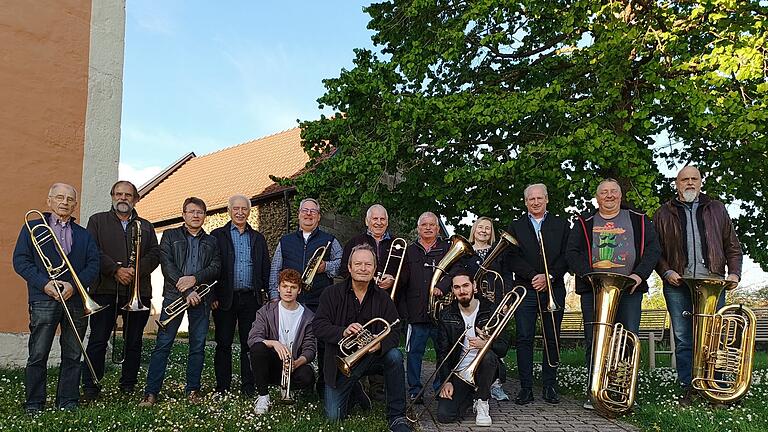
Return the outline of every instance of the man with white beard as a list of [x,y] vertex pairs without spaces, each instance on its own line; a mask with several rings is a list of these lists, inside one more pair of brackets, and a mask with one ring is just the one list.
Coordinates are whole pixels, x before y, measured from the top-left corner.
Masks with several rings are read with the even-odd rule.
[[[701,193],[702,176],[695,166],[685,166],[676,177],[677,196],[662,205],[656,212],[653,218],[659,238],[662,254],[655,269],[664,281],[663,291],[672,322],[676,346],[676,365],[679,382],[683,389],[683,394],[679,401],[681,405],[689,405],[691,401],[693,322],[692,315],[683,313],[693,310],[690,290],[681,278],[713,278],[740,281],[742,266],[742,250],[731,220],[723,203]],[[725,296],[724,290],[718,302],[718,308],[724,304]]]

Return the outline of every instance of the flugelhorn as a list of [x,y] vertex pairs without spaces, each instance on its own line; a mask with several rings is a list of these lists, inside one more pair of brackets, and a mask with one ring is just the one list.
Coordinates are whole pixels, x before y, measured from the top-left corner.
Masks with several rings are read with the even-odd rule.
[[459,260],[463,256],[469,256],[474,255],[474,250],[472,245],[462,236],[457,234],[450,237],[450,246],[447,252],[435,267],[429,287],[429,295],[428,314],[435,323],[438,320],[441,310],[453,301],[453,294],[449,292],[440,297],[434,295],[433,292],[441,278],[450,266]]
[[405,251],[407,244],[406,240],[402,238],[395,238],[392,242],[389,251],[387,259],[384,266],[374,279],[377,284],[389,267],[391,260],[395,259],[398,260],[397,270],[394,279],[393,285],[390,292],[391,299],[394,301],[397,287],[404,259]]
[[[339,342],[339,350],[342,356],[337,356],[337,366],[342,373],[347,377],[351,376],[352,368],[391,332],[392,328],[398,324],[401,320],[397,319],[391,323],[379,317],[372,319],[366,323],[361,331],[343,338]],[[370,327],[377,322],[384,324],[383,330],[375,335],[371,332]]]
[[312,283],[327,250],[331,245],[333,241],[328,241],[325,246],[322,246],[316,249],[306,265],[301,277],[302,291],[306,292],[310,291],[312,287]]
[[[184,313],[190,306],[186,301],[186,297],[182,296],[177,299],[164,308],[164,312],[169,316],[163,321],[155,320],[161,330],[166,330],[171,321]],[[209,284],[199,284],[191,289],[196,292],[201,299],[203,298],[211,292],[213,287],[218,282],[216,281]]]
[[622,293],[632,288],[635,284],[635,280],[627,276],[615,273],[603,272],[592,272],[584,276],[593,286],[595,306],[594,313],[591,369],[589,391],[593,405],[603,416],[612,417],[623,414],[631,410],[636,396],[637,378],[639,369],[641,349],[639,338],[633,333],[627,330],[619,323],[614,324]]
[[[504,293],[504,281],[500,274],[490,268],[491,264],[511,245],[518,246],[518,241],[511,235],[503,230],[499,230],[500,238],[499,242],[489,254],[480,266],[474,276],[474,281],[480,285],[480,294],[493,303],[495,303],[498,284],[500,284],[501,288],[500,292]],[[492,284],[485,280],[485,275],[489,273],[493,274],[494,279]]]
[[[555,312],[562,310],[562,307],[557,304],[554,297],[554,293],[550,274],[548,270],[548,265],[543,236],[540,231],[537,233],[544,270],[544,275],[546,279],[547,288],[546,292],[547,296],[547,303],[546,307],[542,308],[541,300],[537,292],[535,292],[539,314],[541,318],[542,330],[542,341],[548,366],[553,368],[558,366],[560,357],[559,338],[557,333],[557,329],[555,316]],[[556,354],[556,359],[554,363],[552,361],[552,353],[549,352],[548,339],[547,341],[544,313],[548,313],[550,319],[551,327],[554,339]]]
[[[42,212],[35,210],[30,210],[25,215],[25,225],[30,235],[31,241],[49,277],[53,284],[68,321],[73,330],[86,364],[92,377],[94,384],[98,385],[99,381],[70,311],[64,299],[59,280],[64,274],[69,273],[72,279],[74,287],[82,298],[84,311],[82,316],[86,317],[102,310],[106,307],[98,304],[90,297],[78,277],[62,246]],[[46,255],[42,248],[49,242],[53,242],[55,251],[61,261],[60,265],[53,265],[52,258]],[[31,223],[30,216],[39,216],[40,223],[33,225]]]
[[724,289],[728,290],[736,287],[737,282],[719,279],[682,278],[690,288],[694,311],[693,322],[693,345],[692,386],[710,401],[718,403],[733,403],[744,397],[750,387],[753,364],[753,357],[756,333],[756,318],[751,309],[741,305],[729,305],[717,310],[718,299]]

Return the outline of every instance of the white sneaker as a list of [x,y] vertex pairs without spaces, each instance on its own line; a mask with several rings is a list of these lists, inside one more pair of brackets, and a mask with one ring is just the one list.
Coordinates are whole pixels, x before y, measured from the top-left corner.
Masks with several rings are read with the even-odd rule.
[[261,415],[267,413],[270,403],[270,399],[269,395],[259,395],[256,400],[254,404],[254,411],[256,415]]
[[508,401],[509,397],[503,389],[498,379],[491,385],[490,392],[492,398],[498,401]]
[[488,401],[484,401],[479,399],[474,401],[474,408],[473,408],[476,413],[476,426],[492,426],[492,420],[489,414],[489,406]]

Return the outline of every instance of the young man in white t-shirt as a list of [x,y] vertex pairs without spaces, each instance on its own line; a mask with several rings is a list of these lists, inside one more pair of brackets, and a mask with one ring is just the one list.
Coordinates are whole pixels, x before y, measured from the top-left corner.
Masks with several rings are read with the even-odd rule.
[[[462,268],[452,272],[452,291],[456,300],[442,311],[438,325],[437,358],[447,358],[441,369],[437,379],[445,380],[450,372],[463,370],[474,360],[487,341],[477,336],[477,329],[481,329],[489,320],[495,309],[495,305],[483,297],[475,299],[476,288],[471,274],[466,269]],[[500,356],[508,350],[508,335],[502,332],[482,359],[474,378],[476,390],[453,374],[441,387],[438,398],[438,422],[445,423],[460,421],[469,407],[473,405],[476,413],[476,426],[490,426],[492,422],[489,412],[488,400],[490,396],[490,387],[494,379]],[[458,347],[448,356],[450,349],[466,329],[468,329],[461,342],[462,347]]]
[[296,301],[301,289],[301,275],[294,269],[283,269],[279,275],[279,300],[272,301],[259,310],[249,334],[250,359],[254,376],[255,386],[258,396],[254,406],[255,413],[260,415],[266,413],[270,404],[268,384],[280,384],[284,361],[290,356],[293,360],[293,368],[291,374],[291,389],[311,388],[316,380],[310,364],[316,356],[316,341],[311,325],[314,315],[310,310]]

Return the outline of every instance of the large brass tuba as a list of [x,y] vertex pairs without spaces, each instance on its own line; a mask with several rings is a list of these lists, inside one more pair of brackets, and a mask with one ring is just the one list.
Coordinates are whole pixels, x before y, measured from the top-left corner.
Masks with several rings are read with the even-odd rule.
[[322,246],[316,249],[306,265],[301,277],[302,291],[307,292],[312,289],[312,283],[327,250],[331,245],[332,241],[328,241],[325,246]]
[[428,314],[434,322],[437,322],[441,310],[453,301],[453,294],[450,292],[440,297],[434,295],[433,291],[436,286],[447,269],[463,256],[469,256],[474,255],[474,250],[472,245],[462,235],[454,235],[450,237],[450,247],[439,263],[435,266],[429,287],[428,300],[429,298],[428,310]]
[[[389,323],[382,318],[373,318],[364,325],[362,330],[355,334],[353,334],[341,339],[338,344],[340,352],[343,357],[337,355],[337,366],[342,373],[348,377],[351,375],[352,369],[357,363],[388,335],[394,327],[401,321],[397,318],[393,323]],[[384,329],[375,335],[370,331],[370,327],[376,322],[380,322],[384,324]]]
[[753,364],[752,359],[754,351],[756,332],[756,316],[749,308],[739,305],[730,305],[717,310],[717,303],[723,289],[734,289],[738,282],[719,279],[682,278],[690,288],[694,312],[692,386],[710,401],[720,403],[733,403],[744,397],[750,385]]
[[593,329],[592,355],[589,393],[594,406],[603,416],[614,417],[625,413],[632,409],[635,400],[641,349],[639,338],[633,333],[623,328],[620,323],[614,324],[616,314],[622,293],[634,286],[635,282],[632,278],[621,274],[605,272],[593,272],[584,276],[594,287],[594,299],[595,303]]
[[[511,245],[518,246],[518,241],[510,234],[500,229],[500,239],[498,243],[482,263],[475,274],[474,279],[480,286],[479,290],[482,295],[491,302],[495,303],[497,288],[499,283],[501,286],[501,291],[503,294],[504,281],[500,274],[490,268],[491,264]],[[489,284],[485,279],[486,273],[490,273],[494,276],[493,284]]]

